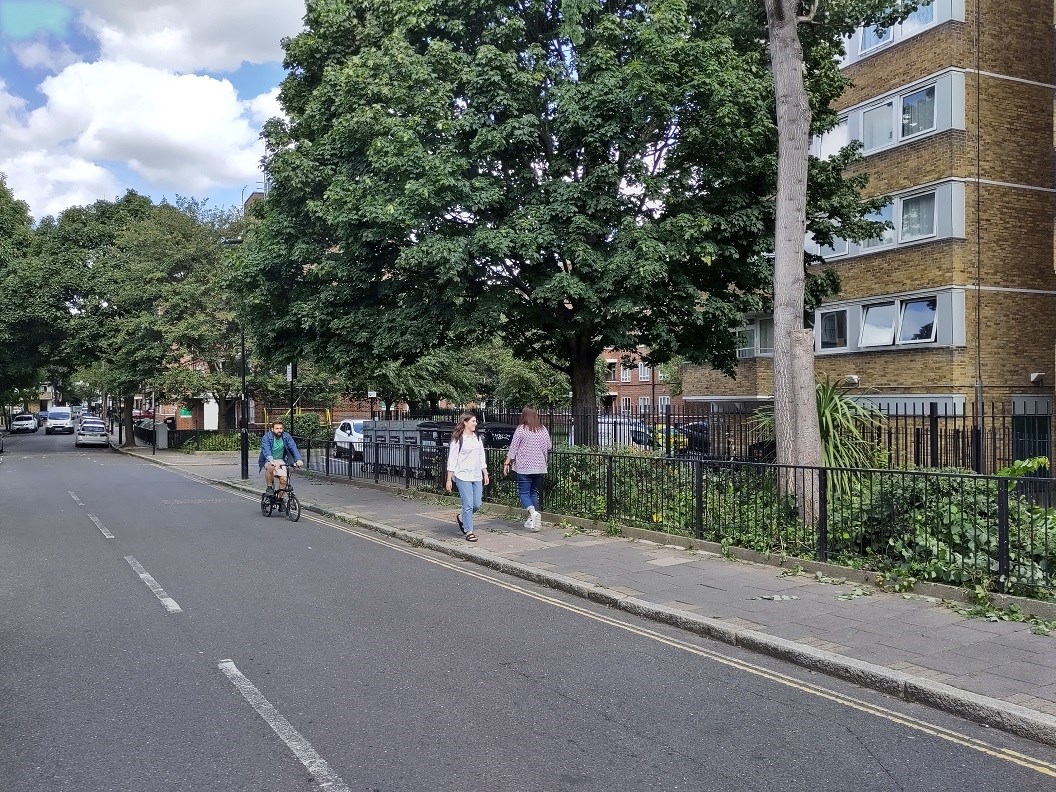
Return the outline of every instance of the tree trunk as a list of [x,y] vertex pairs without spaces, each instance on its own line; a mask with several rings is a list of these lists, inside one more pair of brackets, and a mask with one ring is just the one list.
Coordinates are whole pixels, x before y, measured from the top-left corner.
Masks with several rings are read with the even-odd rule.
[[587,340],[580,337],[570,342],[570,351],[573,429],[575,444],[594,446],[598,444],[598,410],[595,365],[600,350]]
[[[765,0],[769,31],[769,43],[775,86],[779,145],[776,210],[774,280],[774,410],[777,459],[779,464],[820,467],[822,460],[816,401],[813,332],[803,328],[804,298],[804,240],[806,229],[806,199],[810,125],[811,115],[803,78],[803,54],[798,31],[798,0]],[[793,476],[800,513],[804,520],[813,522],[817,514],[817,487],[811,485],[817,476]]]
[[136,447],[135,438],[133,428],[133,420],[134,398],[132,395],[124,396],[123,409],[125,429],[122,443],[122,447]]

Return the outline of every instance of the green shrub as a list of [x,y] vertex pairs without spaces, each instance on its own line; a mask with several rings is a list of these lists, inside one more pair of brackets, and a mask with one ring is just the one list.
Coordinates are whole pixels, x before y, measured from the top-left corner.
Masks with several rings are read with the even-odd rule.
[[[198,436],[197,440],[192,439],[183,444],[180,450],[189,453],[197,451],[209,452],[236,451],[240,450],[240,434],[223,433],[225,434],[216,433],[204,434]],[[249,440],[250,450],[259,451],[260,447],[260,437],[250,433]]]

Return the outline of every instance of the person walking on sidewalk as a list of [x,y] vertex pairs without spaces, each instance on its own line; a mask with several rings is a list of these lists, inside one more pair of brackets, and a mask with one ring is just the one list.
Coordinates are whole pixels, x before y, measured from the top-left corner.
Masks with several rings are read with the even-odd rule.
[[517,481],[519,499],[528,512],[525,527],[534,532],[540,531],[542,518],[540,513],[542,484],[546,476],[548,455],[552,448],[552,442],[546,427],[542,425],[535,407],[527,406],[522,411],[521,420],[514,433],[503,467],[503,474],[507,476],[513,463]]
[[489,482],[486,457],[483,443],[476,433],[477,419],[472,413],[464,413],[452,434],[447,465],[446,491],[451,493],[453,483],[458,491],[461,503],[461,513],[456,516],[456,520],[467,541],[474,542],[478,539],[473,532],[473,514],[479,510],[482,504],[483,489]]
[[298,468],[303,465],[299,450],[292,436],[285,432],[282,421],[275,421],[262,438],[261,449],[258,459],[258,470],[264,470],[266,493],[271,496],[274,492],[274,480],[276,473],[280,473],[279,484],[279,492],[285,489],[286,479],[286,470],[281,463],[293,460]]

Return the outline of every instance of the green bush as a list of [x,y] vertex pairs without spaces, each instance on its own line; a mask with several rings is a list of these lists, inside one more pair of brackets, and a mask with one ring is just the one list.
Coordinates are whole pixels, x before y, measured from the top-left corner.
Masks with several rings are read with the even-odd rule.
[[[192,439],[182,445],[181,450],[188,454],[197,451],[209,452],[236,451],[240,450],[240,434],[217,434],[199,434],[197,441]],[[260,437],[250,433],[249,439],[250,449],[256,451],[260,450]]]

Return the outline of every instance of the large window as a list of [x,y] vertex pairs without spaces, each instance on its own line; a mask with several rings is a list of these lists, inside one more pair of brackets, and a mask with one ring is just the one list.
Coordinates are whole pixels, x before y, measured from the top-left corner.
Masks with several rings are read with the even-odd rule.
[[921,299],[908,300],[901,303],[902,312],[899,333],[899,343],[911,343],[930,342],[935,340],[936,328],[936,317],[937,301],[935,296]]
[[606,382],[616,382],[616,361],[607,361],[606,364]]
[[621,364],[620,381],[624,383],[631,383],[631,370],[630,366],[625,364]]
[[893,344],[894,336],[896,315],[896,302],[887,302],[865,306],[863,310],[863,316],[861,336],[859,342],[859,347],[887,346]]
[[620,409],[622,414],[627,415],[631,413],[631,406],[632,402],[631,397],[625,396],[621,398],[620,405]]
[[763,355],[772,355],[774,350],[774,324],[772,318],[764,318],[759,320],[757,324],[758,334],[758,354]]
[[936,335],[937,297],[924,297],[866,305],[863,309],[862,329],[859,347],[889,346],[895,343],[908,344],[934,342]]
[[836,154],[850,142],[849,123],[847,116],[839,119],[835,127],[815,140],[813,153],[820,159],[827,160]]
[[754,327],[746,327],[737,331],[737,359],[749,359],[755,357],[755,331]]
[[862,128],[864,151],[868,151],[889,145],[893,142],[894,125],[893,120],[893,100],[865,110],[862,115]]
[[892,41],[893,35],[891,28],[884,28],[868,27],[862,29],[860,52],[864,53],[877,48]]
[[848,251],[848,244],[847,240],[838,237],[834,237],[832,246],[819,246],[819,254],[825,259],[846,255]]
[[900,212],[901,216],[900,231],[900,241],[909,241],[934,236],[936,229],[936,196],[934,192],[923,194],[900,199]]
[[903,139],[935,128],[935,97],[936,89],[933,85],[901,97],[902,110],[901,115],[901,135]]
[[641,415],[647,414],[651,412],[651,407],[650,396],[638,397],[638,410]]
[[935,7],[931,0],[926,0],[927,5],[921,5],[906,18],[900,25],[902,36],[907,36],[918,32],[930,26],[935,23],[936,19]]
[[[889,246],[895,243],[895,233],[893,228],[886,228],[878,238],[864,241],[860,244],[863,249],[871,249]],[[869,219],[886,222],[892,222],[894,206],[890,204],[869,217]]]
[[644,362],[639,362],[638,367],[638,382],[647,382],[651,381],[651,368]]
[[820,312],[820,346],[821,350],[843,349],[847,347],[847,310],[836,310],[834,311]]

